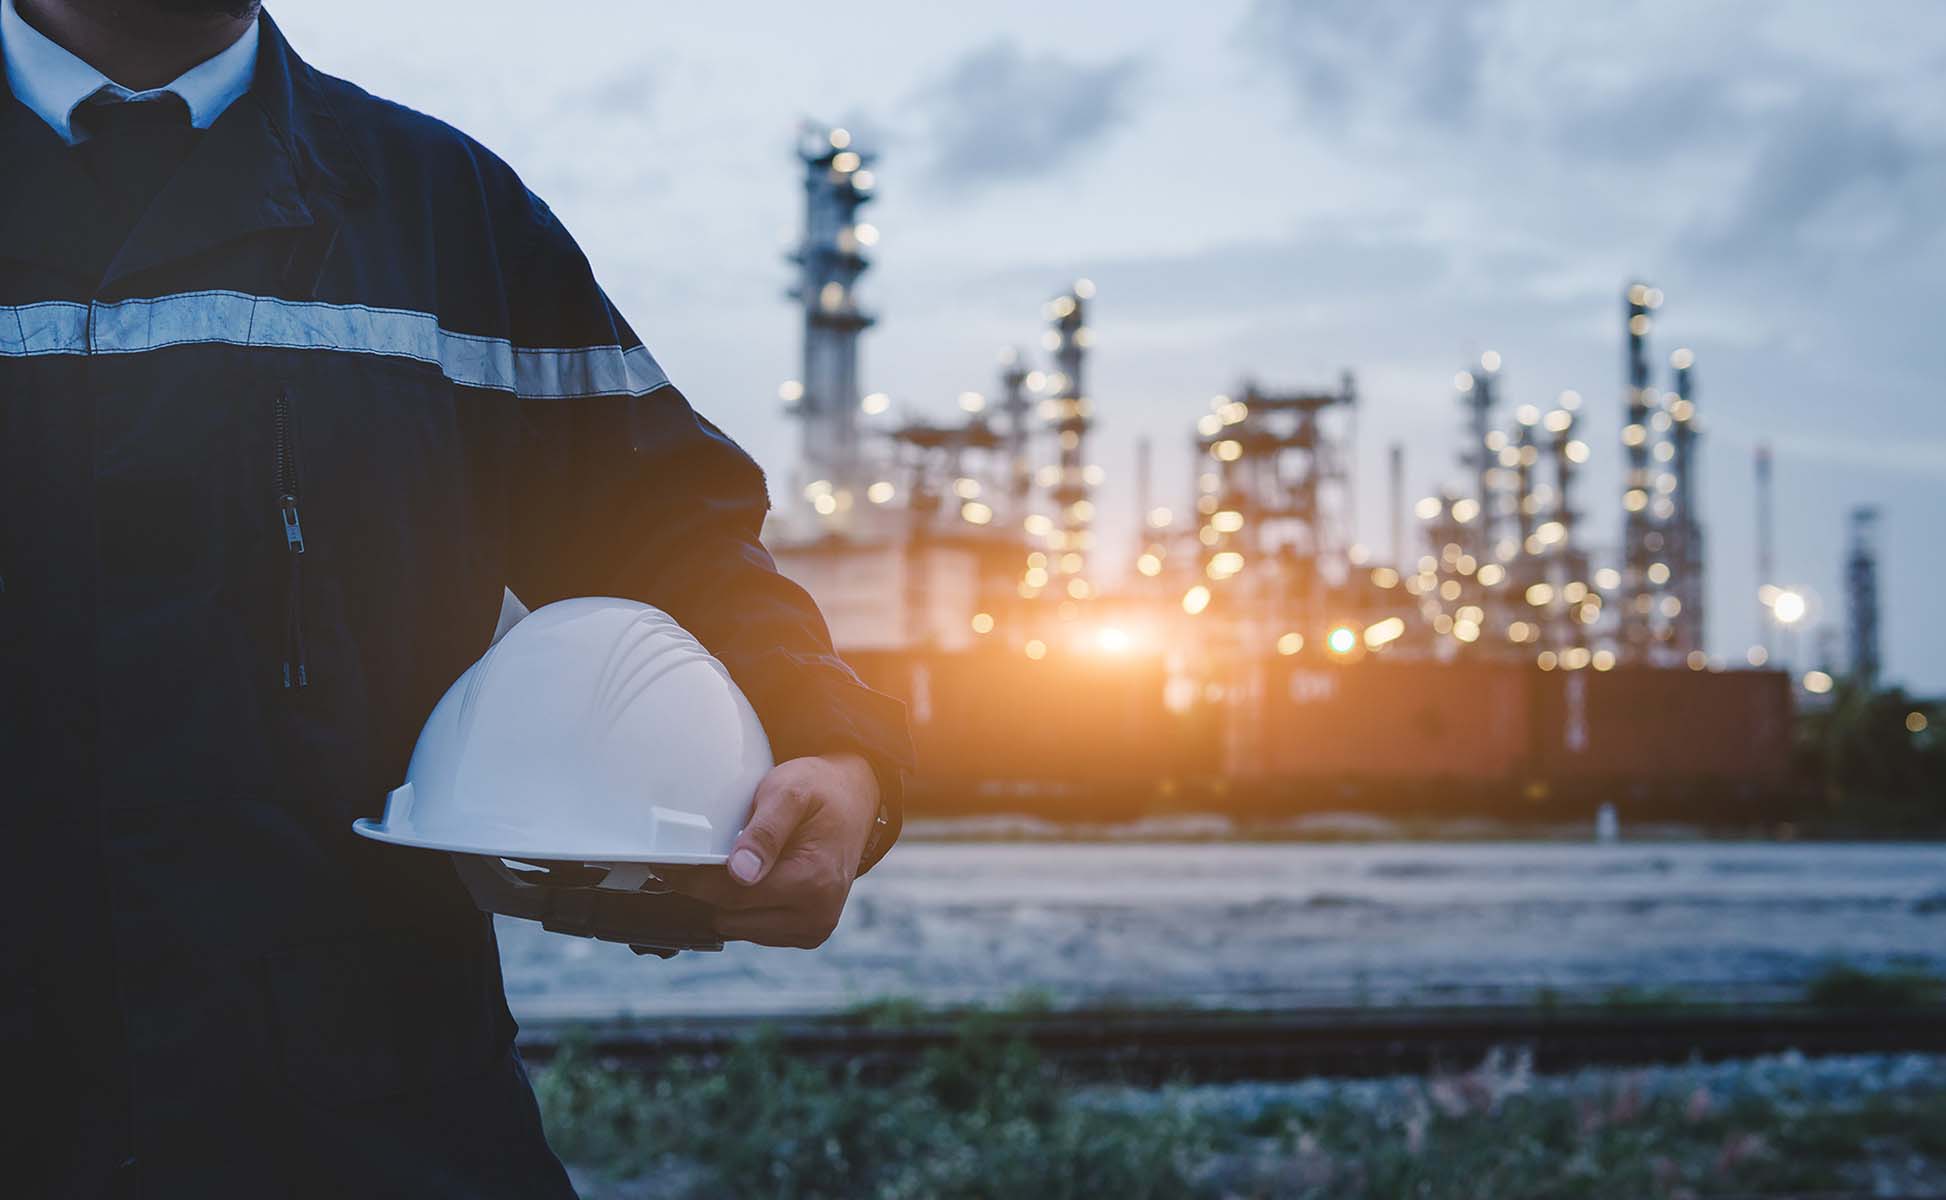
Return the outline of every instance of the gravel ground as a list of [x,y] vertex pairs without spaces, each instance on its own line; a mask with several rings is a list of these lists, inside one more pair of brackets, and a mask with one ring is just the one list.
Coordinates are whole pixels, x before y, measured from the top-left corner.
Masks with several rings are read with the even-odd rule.
[[509,997],[520,1017],[817,1013],[893,996],[933,1005],[1001,1002],[1028,993],[1060,1005],[1123,1003],[1285,1007],[1318,1004],[1528,1000],[1541,990],[1594,998],[1613,988],[1687,988],[1703,994],[1790,991],[1833,961],[1946,973],[1946,846],[1931,844],[1626,843],[1609,847],[1584,844],[1029,843],[964,841],[904,844],[858,885],[840,931],[815,953],[741,945],[661,963],[612,946],[545,933],[529,922],[500,924]]

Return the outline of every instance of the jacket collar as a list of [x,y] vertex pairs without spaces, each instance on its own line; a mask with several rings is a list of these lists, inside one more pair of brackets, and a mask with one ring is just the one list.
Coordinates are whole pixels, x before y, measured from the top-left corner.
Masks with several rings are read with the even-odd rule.
[[[131,276],[178,262],[254,233],[327,224],[334,229],[345,202],[369,189],[370,175],[346,139],[317,74],[296,55],[268,13],[264,13],[253,86],[218,118],[138,223],[101,279],[86,281],[102,293],[117,289]],[[13,96],[0,76],[0,159],[13,167],[9,184],[0,194],[0,257],[28,260],[73,273],[83,256],[95,214],[92,205],[76,201],[93,194],[93,185],[79,158],[47,124]]]

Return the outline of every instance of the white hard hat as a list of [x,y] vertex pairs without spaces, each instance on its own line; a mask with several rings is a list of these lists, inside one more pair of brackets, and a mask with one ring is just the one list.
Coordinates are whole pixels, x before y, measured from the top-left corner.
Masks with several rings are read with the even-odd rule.
[[[586,597],[547,605],[522,618],[446,691],[421,732],[403,784],[388,794],[383,821],[356,820],[355,832],[383,842],[453,853],[481,908],[540,920],[535,897],[519,900],[500,894],[548,875],[611,892],[638,893],[654,881],[653,865],[723,864],[748,816],[757,786],[774,762],[757,715],[722,665],[668,615],[638,602]],[[567,931],[628,941],[632,936],[568,927]],[[489,875],[499,882],[494,896],[481,893]]]

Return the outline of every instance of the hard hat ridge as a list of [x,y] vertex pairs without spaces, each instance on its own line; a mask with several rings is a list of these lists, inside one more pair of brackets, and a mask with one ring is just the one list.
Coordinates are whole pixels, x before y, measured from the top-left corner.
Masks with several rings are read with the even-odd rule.
[[645,607],[615,642],[601,675],[594,704],[596,712],[605,714],[603,733],[609,732],[645,690],[653,686],[669,672],[691,662],[702,662],[728,679],[727,671],[696,639],[662,611]]

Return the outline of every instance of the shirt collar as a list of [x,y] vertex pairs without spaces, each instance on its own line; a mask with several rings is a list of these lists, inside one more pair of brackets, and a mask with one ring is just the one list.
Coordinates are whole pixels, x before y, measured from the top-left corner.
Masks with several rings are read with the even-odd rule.
[[194,67],[163,87],[137,93],[115,82],[29,25],[19,14],[14,0],[0,0],[0,50],[12,94],[57,132],[70,146],[86,138],[72,123],[73,109],[104,89],[117,100],[144,100],[165,92],[176,94],[187,106],[193,128],[208,128],[253,82],[258,49],[260,21],[254,21],[231,46]]

